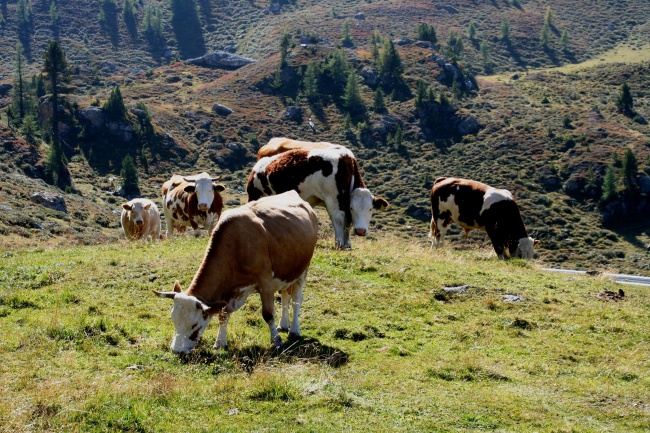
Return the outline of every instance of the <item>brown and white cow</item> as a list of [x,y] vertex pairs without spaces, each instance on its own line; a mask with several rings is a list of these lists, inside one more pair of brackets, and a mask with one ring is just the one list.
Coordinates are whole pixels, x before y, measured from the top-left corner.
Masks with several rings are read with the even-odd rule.
[[222,212],[223,202],[220,192],[225,190],[224,186],[215,182],[219,177],[213,178],[204,172],[198,175],[190,176],[173,175],[171,179],[163,184],[162,189],[163,210],[167,227],[167,236],[173,235],[175,228],[182,234],[189,225],[195,230],[201,225],[206,230],[211,230]]
[[[175,328],[175,333],[171,346],[171,351],[185,353],[193,348],[214,315],[218,314],[220,326],[214,348],[226,347],[226,328],[230,315],[244,304],[248,296],[255,292],[259,293],[262,301],[262,315],[270,330],[271,344],[278,349],[282,347],[282,341],[274,322],[274,293],[280,291],[282,307],[279,330],[289,330],[289,338],[300,336],[299,313],[302,302],[304,283],[317,240],[318,220],[312,208],[298,196],[294,190],[276,196],[264,198],[224,212],[211,235],[203,261],[187,291],[183,292],[177,280],[171,292],[153,292],[160,296],[174,299],[174,304],[171,315]],[[291,324],[289,324],[289,301],[290,297],[293,309]]]
[[431,207],[432,215],[430,237],[431,241],[439,245],[443,245],[445,233],[452,221],[465,230],[466,236],[473,230],[481,230],[486,231],[499,258],[503,259],[504,249],[508,249],[510,256],[532,259],[534,254],[534,245],[539,242],[528,236],[517,205],[511,193],[505,189],[497,189],[476,181],[458,178],[439,177],[434,183],[431,193]]
[[334,229],[336,246],[340,248],[350,248],[350,226],[354,228],[355,235],[364,236],[369,232],[369,225],[373,210],[382,210],[390,205],[385,199],[373,196],[365,186],[358,164],[352,152],[342,146],[334,149],[326,148],[307,150],[292,150],[270,157],[264,157],[256,163],[249,177],[247,188],[249,201],[257,200],[261,197],[280,193],[291,190],[296,190],[302,199],[314,206],[324,205],[331,219]]
[[300,141],[282,137],[274,137],[265,145],[258,150],[257,157],[258,160],[264,157],[269,157],[292,150],[299,149],[305,150],[320,149],[337,149],[344,148],[343,146],[327,142],[314,142]]
[[133,240],[147,239],[149,235],[153,241],[159,238],[161,229],[160,213],[155,203],[149,199],[141,198],[136,198],[122,205],[121,219],[121,223],[126,239]]

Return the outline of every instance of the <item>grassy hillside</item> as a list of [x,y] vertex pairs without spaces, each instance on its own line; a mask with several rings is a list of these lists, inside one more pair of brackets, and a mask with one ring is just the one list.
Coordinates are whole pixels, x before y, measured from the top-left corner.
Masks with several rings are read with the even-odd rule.
[[[4,337],[0,343],[0,431],[188,431],[235,431],[287,429],[291,431],[486,431],[550,432],[647,431],[650,424],[647,316],[650,300],[647,289],[620,285],[595,277],[575,277],[543,273],[535,263],[493,261],[486,250],[459,252],[436,250],[391,236],[382,235],[356,242],[353,252],[332,251],[329,238],[319,241],[306,286],[301,319],[303,339],[289,344],[286,354],[269,353],[268,330],[261,317],[259,298],[255,296],[230,320],[228,351],[212,349],[218,327],[211,323],[200,346],[184,360],[168,351],[174,328],[169,317],[170,303],[153,295],[150,289],[169,289],[176,278],[187,287],[203,254],[207,239],[186,238],[154,243],[117,243],[99,246],[5,252],[0,267],[0,324]],[[469,285],[464,293],[447,293],[442,288]],[[504,295],[520,296],[519,302],[506,302]],[[621,286],[626,292],[621,301],[615,296]]]
[[[274,136],[333,141],[349,146],[361,162],[365,179],[374,193],[386,197],[393,207],[374,218],[373,228],[423,243],[428,231],[428,191],[437,175],[469,177],[513,191],[530,232],[541,240],[538,257],[547,265],[646,274],[650,271],[648,223],[645,218],[620,218],[605,226],[600,199],[605,170],[631,148],[637,157],[640,171],[650,171],[650,127],[617,111],[616,102],[622,83],[629,83],[638,116],[650,120],[648,45],[650,6],[643,2],[592,1],[589,7],[576,7],[575,1],[440,1],[280,1],[281,10],[269,12],[270,1],[196,1],[198,22],[196,41],[175,26],[170,1],[151,1],[162,10],[164,43],[153,45],[142,32],[146,2],[134,1],[138,23],[136,34],[130,34],[122,15],[122,2],[116,2],[114,28],[99,22],[101,2],[57,2],[59,38],[75,71],[67,99],[75,111],[105,102],[114,86],[120,85],[128,109],[143,103],[151,114],[156,142],[147,149],[138,142],[121,142],[106,134],[88,138],[82,125],[73,123],[67,149],[76,194],[65,193],[38,180],[49,145],[38,136],[31,144],[24,131],[4,127],[6,115],[1,118],[0,243],[9,250],[36,246],[44,242],[53,245],[112,242],[121,236],[116,214],[123,199],[114,193],[119,186],[120,157],[133,152],[139,165],[142,196],[159,200],[160,185],[174,172],[221,173],[227,187],[226,208],[244,201],[243,189],[258,146]],[[436,51],[413,44],[397,45],[411,97],[385,95],[386,113],[371,113],[346,131],[343,102],[325,93],[322,104],[313,104],[301,93],[300,76],[309,64],[323,65],[337,49],[346,18],[350,23],[353,46],[343,51],[349,65],[360,74],[363,68],[379,69],[372,57],[371,36],[375,29],[384,39],[415,38],[418,22],[434,24],[439,39]],[[444,94],[463,115],[472,115],[483,127],[477,135],[451,136],[441,124],[434,139],[424,138],[414,99],[419,79],[424,80],[439,100]],[[463,36],[465,48],[457,64],[476,74],[480,90],[455,99],[450,84],[437,80],[444,71],[431,57],[445,49],[451,31]],[[43,51],[54,34],[48,3],[33,2],[34,29],[22,35],[29,46],[28,67],[30,74],[40,70]],[[208,51],[227,48],[258,61],[238,70],[215,70],[178,62],[198,47]],[[18,39],[17,2],[8,0],[4,34],[0,41],[0,84],[12,83],[14,49]],[[280,62],[279,43],[284,31],[291,36],[286,66],[293,75],[288,91],[275,91],[269,87]],[[403,144],[399,147],[386,136],[362,140],[362,125],[376,126],[386,122],[402,125]],[[41,190],[65,195],[70,212],[60,214],[29,202],[30,195]],[[484,234],[476,233],[466,242],[456,229],[449,243],[459,250],[489,245]],[[538,42],[548,5],[552,11],[551,41],[545,51]],[[287,120],[283,115],[288,105],[298,105],[303,111],[302,121]],[[223,118],[210,110],[215,102],[229,106],[235,113]],[[375,90],[361,82],[360,94],[371,108]],[[504,18],[510,19],[511,43],[503,42],[500,28]],[[478,47],[487,42],[491,61],[486,66]],[[559,41],[562,31],[569,31],[570,45],[564,50]],[[0,113],[10,105],[10,93],[0,97]],[[478,30],[473,41],[466,36],[470,21]],[[311,116],[318,124],[314,134],[304,121]]]

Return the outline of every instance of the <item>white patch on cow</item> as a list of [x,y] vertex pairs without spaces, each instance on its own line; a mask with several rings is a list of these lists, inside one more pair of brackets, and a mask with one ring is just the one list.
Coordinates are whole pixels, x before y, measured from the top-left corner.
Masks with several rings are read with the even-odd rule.
[[329,161],[335,161],[338,163],[339,158],[343,156],[348,156],[354,158],[353,153],[348,149],[344,147],[340,147],[338,148],[328,148],[314,149],[310,150],[308,154],[308,158],[315,156],[321,157],[323,159]]
[[208,307],[193,296],[189,296],[183,293],[177,293],[174,298],[174,304],[172,309],[171,316],[175,329],[175,334],[171,346],[171,351],[179,353],[185,353],[193,349],[212,318],[204,313]]
[[524,258],[522,259],[530,260],[534,257],[534,245],[535,241],[532,237],[523,238],[519,239],[517,248],[515,253],[515,257]]
[[508,190],[504,189],[498,189],[491,187],[487,189],[484,195],[483,205],[479,213],[481,215],[485,211],[489,209],[495,203],[508,200],[512,201],[513,199],[512,194]]
[[195,192],[197,196],[197,203],[199,210],[203,211],[207,211],[212,205],[215,196],[213,184],[211,178],[206,174],[207,177],[202,176],[195,179]]
[[268,157],[264,157],[257,161],[252,170],[257,173],[261,173],[266,171],[267,166],[279,156],[277,155],[276,155]]

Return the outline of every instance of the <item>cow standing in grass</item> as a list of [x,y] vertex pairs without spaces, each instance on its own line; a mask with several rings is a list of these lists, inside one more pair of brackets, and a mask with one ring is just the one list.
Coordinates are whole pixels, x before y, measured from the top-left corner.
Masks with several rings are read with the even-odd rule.
[[130,201],[122,205],[121,223],[126,239],[133,240],[147,239],[149,235],[152,240],[159,239],[161,228],[160,213],[155,203],[148,199],[138,198]]
[[511,256],[532,259],[534,254],[534,246],[538,241],[528,236],[517,205],[509,191],[504,189],[497,189],[477,181],[455,178],[439,177],[435,182],[431,192],[431,209],[432,215],[430,237],[432,244],[442,245],[447,230],[452,221],[465,230],[466,237],[473,230],[481,230],[486,231],[499,258],[503,259],[504,253],[507,249]]
[[[203,261],[187,291],[183,292],[177,280],[171,292],[154,292],[159,296],[173,299],[172,319],[175,327],[175,335],[171,345],[171,351],[184,353],[192,350],[215,313],[219,316],[220,327],[214,348],[226,347],[226,328],[230,315],[244,304],[249,295],[256,292],[260,294],[262,305],[262,315],[270,330],[271,344],[278,349],[283,345],[274,321],[274,293],[280,291],[282,308],[280,322],[280,330],[289,330],[289,337],[301,336],[298,317],[302,301],[304,283],[317,240],[318,220],[312,208],[292,190],[283,194],[265,198],[225,212],[212,233]],[[293,305],[293,317],[289,324],[289,299]]]
[[336,247],[350,249],[350,230],[352,226],[355,235],[366,236],[369,231],[369,225],[373,210],[382,210],[390,205],[384,198],[374,196],[365,186],[358,163],[351,151],[342,146],[335,148],[318,148],[310,150],[297,149],[260,159],[253,168],[248,181],[247,190],[249,201],[253,201],[262,197],[292,190],[297,191],[302,199],[314,206],[324,205],[331,219],[334,228]]
[[175,228],[179,233],[183,233],[188,226],[196,230],[200,226],[209,231],[214,227],[223,209],[223,202],[220,192],[226,190],[224,186],[215,182],[219,177],[213,178],[204,172],[198,175],[190,176],[173,175],[171,179],[163,184],[162,191],[163,209],[167,227],[167,236],[173,236]]

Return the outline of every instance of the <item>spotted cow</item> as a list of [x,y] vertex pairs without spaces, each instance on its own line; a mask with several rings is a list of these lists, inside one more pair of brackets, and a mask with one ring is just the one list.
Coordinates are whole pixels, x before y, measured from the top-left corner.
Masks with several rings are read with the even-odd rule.
[[160,213],[155,203],[149,199],[141,198],[136,198],[122,205],[121,219],[121,223],[126,239],[133,240],[147,239],[150,236],[153,241],[160,237],[161,226]]
[[300,141],[282,137],[274,137],[265,145],[258,150],[257,157],[258,160],[264,157],[269,157],[292,150],[299,149],[305,150],[320,149],[339,149],[344,148],[343,146],[327,142],[312,142]]
[[[157,296],[174,299],[174,304],[171,315],[175,330],[171,351],[183,353],[192,350],[214,315],[218,315],[220,327],[214,346],[219,349],[227,345],[226,328],[230,315],[242,306],[250,294],[259,292],[262,303],[262,315],[270,330],[271,344],[278,349],[282,347],[282,341],[274,322],[274,293],[279,291],[281,295],[281,306],[280,331],[289,330],[289,337],[300,337],[299,312],[302,303],[304,283],[317,240],[318,220],[312,208],[292,190],[283,194],[264,198],[224,212],[211,235],[203,261],[187,291],[183,292],[177,280],[171,292],[154,292]],[[289,323],[289,303],[291,299],[293,313]]]
[[341,145],[339,148],[320,148],[309,150],[292,150],[270,157],[264,157],[256,163],[249,177],[247,188],[249,201],[257,200],[261,197],[280,193],[291,190],[297,191],[302,199],[314,206],[324,205],[331,219],[334,228],[336,247],[350,249],[350,227],[353,227],[355,235],[364,236],[369,232],[369,225],[373,210],[382,210],[390,205],[385,199],[373,196],[366,187],[361,175],[358,163],[351,151]]
[[167,228],[167,236],[173,235],[176,228],[182,234],[189,225],[195,230],[200,226],[207,230],[211,230],[222,212],[223,202],[220,193],[225,190],[224,186],[215,182],[220,177],[212,178],[205,172],[198,175],[190,176],[173,175],[171,179],[164,183],[162,187],[163,207]]
[[505,249],[513,256],[532,260],[534,253],[534,245],[539,242],[528,236],[517,205],[511,193],[505,189],[497,189],[477,181],[455,178],[439,177],[434,183],[431,193],[431,228],[429,236],[433,244],[443,245],[445,234],[452,221],[465,230],[466,237],[473,230],[481,230],[486,231],[499,258],[503,259]]

